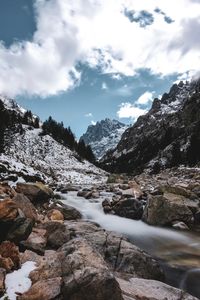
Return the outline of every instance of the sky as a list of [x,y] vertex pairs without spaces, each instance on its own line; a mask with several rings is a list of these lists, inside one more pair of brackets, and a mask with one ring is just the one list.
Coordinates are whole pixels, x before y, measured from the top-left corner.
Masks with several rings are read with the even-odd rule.
[[19,104],[26,108],[31,110],[43,120],[47,119],[49,115],[58,121],[63,121],[66,126],[70,126],[72,130],[78,137],[85,132],[88,126],[107,117],[116,119],[127,124],[132,124],[151,107],[153,99],[160,96],[169,89],[172,84],[180,80],[189,80],[199,76],[200,66],[200,0],[178,0],[174,1],[160,0],[1,0],[0,5],[0,94],[16,99]]

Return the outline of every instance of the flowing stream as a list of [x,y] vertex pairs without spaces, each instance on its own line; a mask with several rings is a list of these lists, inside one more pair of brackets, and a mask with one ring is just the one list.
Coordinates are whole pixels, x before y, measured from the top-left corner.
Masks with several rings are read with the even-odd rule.
[[108,214],[104,214],[101,203],[105,197],[111,198],[113,194],[104,192],[102,193],[100,198],[87,200],[76,195],[76,192],[70,192],[67,194],[62,195],[64,198],[63,202],[79,210],[85,220],[89,220],[97,223],[104,229],[123,234],[133,241],[135,245],[136,245],[158,259],[165,273],[167,283],[186,290],[200,299],[200,237],[196,234],[185,231],[180,231],[152,226],[147,225],[146,223]]

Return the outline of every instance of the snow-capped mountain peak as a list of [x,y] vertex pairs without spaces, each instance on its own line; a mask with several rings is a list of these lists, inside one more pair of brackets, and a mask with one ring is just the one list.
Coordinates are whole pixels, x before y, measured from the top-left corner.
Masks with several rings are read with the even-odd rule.
[[87,130],[85,134],[81,137],[87,145],[90,145],[96,157],[99,159],[109,150],[115,148],[124,132],[128,127],[128,126],[116,120],[112,120],[108,118],[104,119],[106,120],[102,120],[96,123],[96,125],[90,125]]

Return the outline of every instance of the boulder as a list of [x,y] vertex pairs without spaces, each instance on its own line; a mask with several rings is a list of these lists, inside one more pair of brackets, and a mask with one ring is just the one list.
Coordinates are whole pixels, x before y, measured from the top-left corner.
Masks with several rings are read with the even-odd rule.
[[137,220],[141,219],[143,214],[143,205],[140,201],[133,198],[127,198],[123,199],[123,197],[121,200],[116,203],[117,204],[112,205],[112,209],[116,215],[120,215],[119,216]]
[[6,258],[9,257],[13,262],[16,269],[20,267],[20,256],[18,247],[12,242],[8,241],[5,241],[0,244],[0,254],[1,256]]
[[55,209],[60,211],[64,217],[64,220],[74,220],[81,219],[81,213],[76,209],[68,205],[64,204],[60,201],[55,201],[54,203],[50,205],[50,209]]
[[28,197],[31,202],[46,201],[52,197],[53,197],[53,191],[49,188],[43,184],[41,183],[28,184],[24,183],[17,183],[16,191],[23,194],[27,197]]
[[58,297],[61,293],[61,285],[62,281],[61,277],[55,277],[57,278],[46,279],[48,280],[43,280],[39,281],[32,285],[32,287],[26,292],[24,294],[17,297],[17,300],[49,300],[58,299],[55,297]]
[[26,249],[28,249],[34,251],[39,254],[44,254],[44,251],[47,243],[47,239],[46,235],[47,231],[45,229],[41,229],[34,227],[31,233],[26,241],[22,241],[20,244],[21,248]]
[[6,239],[15,243],[19,243],[21,241],[26,240],[31,233],[34,225],[34,221],[30,219],[21,217],[19,217],[15,219],[15,221],[9,230],[6,236]]
[[5,241],[0,244],[0,267],[6,269],[7,272],[11,271],[13,269],[18,269],[20,266],[20,256],[18,247],[13,243],[9,241]]
[[62,276],[62,263],[65,256],[62,252],[57,252],[53,250],[46,250],[43,257],[31,251],[27,250],[21,255],[21,263],[24,263],[28,261],[32,261],[36,263],[37,267],[36,269],[31,272],[29,276],[33,283],[35,283],[39,281]]
[[80,221],[78,222],[71,222],[67,224],[68,229],[70,230],[75,237],[81,237],[87,240],[88,243],[104,258],[110,269],[110,270],[115,271],[122,273],[127,273],[131,274],[136,277],[140,277],[150,279],[163,280],[163,274],[157,262],[149,255],[134,245],[130,242],[124,237],[111,232],[106,231],[102,229],[98,226],[96,224],[84,221]]
[[190,295],[183,291],[168,285],[159,281],[151,280],[147,280],[139,278],[132,278],[128,281],[121,279],[118,278],[117,280],[119,284],[122,291],[123,297],[124,300],[179,300],[197,300],[197,298]]
[[9,258],[5,258],[0,255],[0,268],[2,268],[6,270],[6,272],[9,272],[14,268],[14,264],[12,260],[10,259],[12,258],[7,257]]
[[58,249],[60,247],[65,243],[69,241],[71,237],[70,236],[70,232],[65,225],[60,223],[61,222],[50,221],[52,222],[47,222],[43,224],[42,224],[38,227],[46,230],[47,246],[48,246],[54,249]]
[[182,196],[169,193],[166,193],[162,195],[153,196],[149,196],[149,198],[144,211],[143,217],[143,221],[151,225],[170,225],[175,221],[181,221],[187,224],[191,224],[192,222],[193,215],[191,211],[187,206],[185,202],[185,198]]
[[16,204],[19,209],[21,209],[24,214],[25,217],[33,220],[37,221],[38,218],[36,209],[31,202],[25,195],[21,194],[16,194],[16,195],[13,199],[13,200]]
[[47,217],[52,221],[57,221],[62,222],[64,221],[64,217],[62,213],[58,210],[57,209],[53,209],[49,211],[48,210]]
[[87,242],[87,241],[81,238],[77,238],[62,246],[59,250],[65,253],[65,257],[62,263],[63,273],[63,293],[64,299],[73,300],[83,300],[81,299],[90,300],[108,300],[106,299],[115,300],[122,300],[121,289],[120,291],[119,285],[113,275],[109,270],[100,254],[93,249]]
[[0,201],[0,222],[3,222],[12,221],[17,217],[18,213],[17,207],[15,202],[13,200],[9,199],[4,199],[6,200]]

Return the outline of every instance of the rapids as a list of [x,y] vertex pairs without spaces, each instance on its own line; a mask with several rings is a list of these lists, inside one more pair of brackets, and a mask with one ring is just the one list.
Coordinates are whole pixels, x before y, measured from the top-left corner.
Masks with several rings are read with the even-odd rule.
[[88,200],[77,196],[75,192],[70,192],[67,194],[62,194],[63,202],[64,203],[73,207],[80,211],[84,219],[95,222],[105,229],[123,234],[129,238],[136,245],[158,259],[165,273],[166,278],[166,282],[172,285],[186,290],[190,293],[199,298],[200,298],[200,287],[199,283],[200,279],[200,238],[197,234],[186,231],[179,231],[160,227],[150,226],[143,222],[129,219],[113,215],[104,214],[101,203],[106,198],[113,198],[111,193],[102,192],[100,199],[92,199]]

